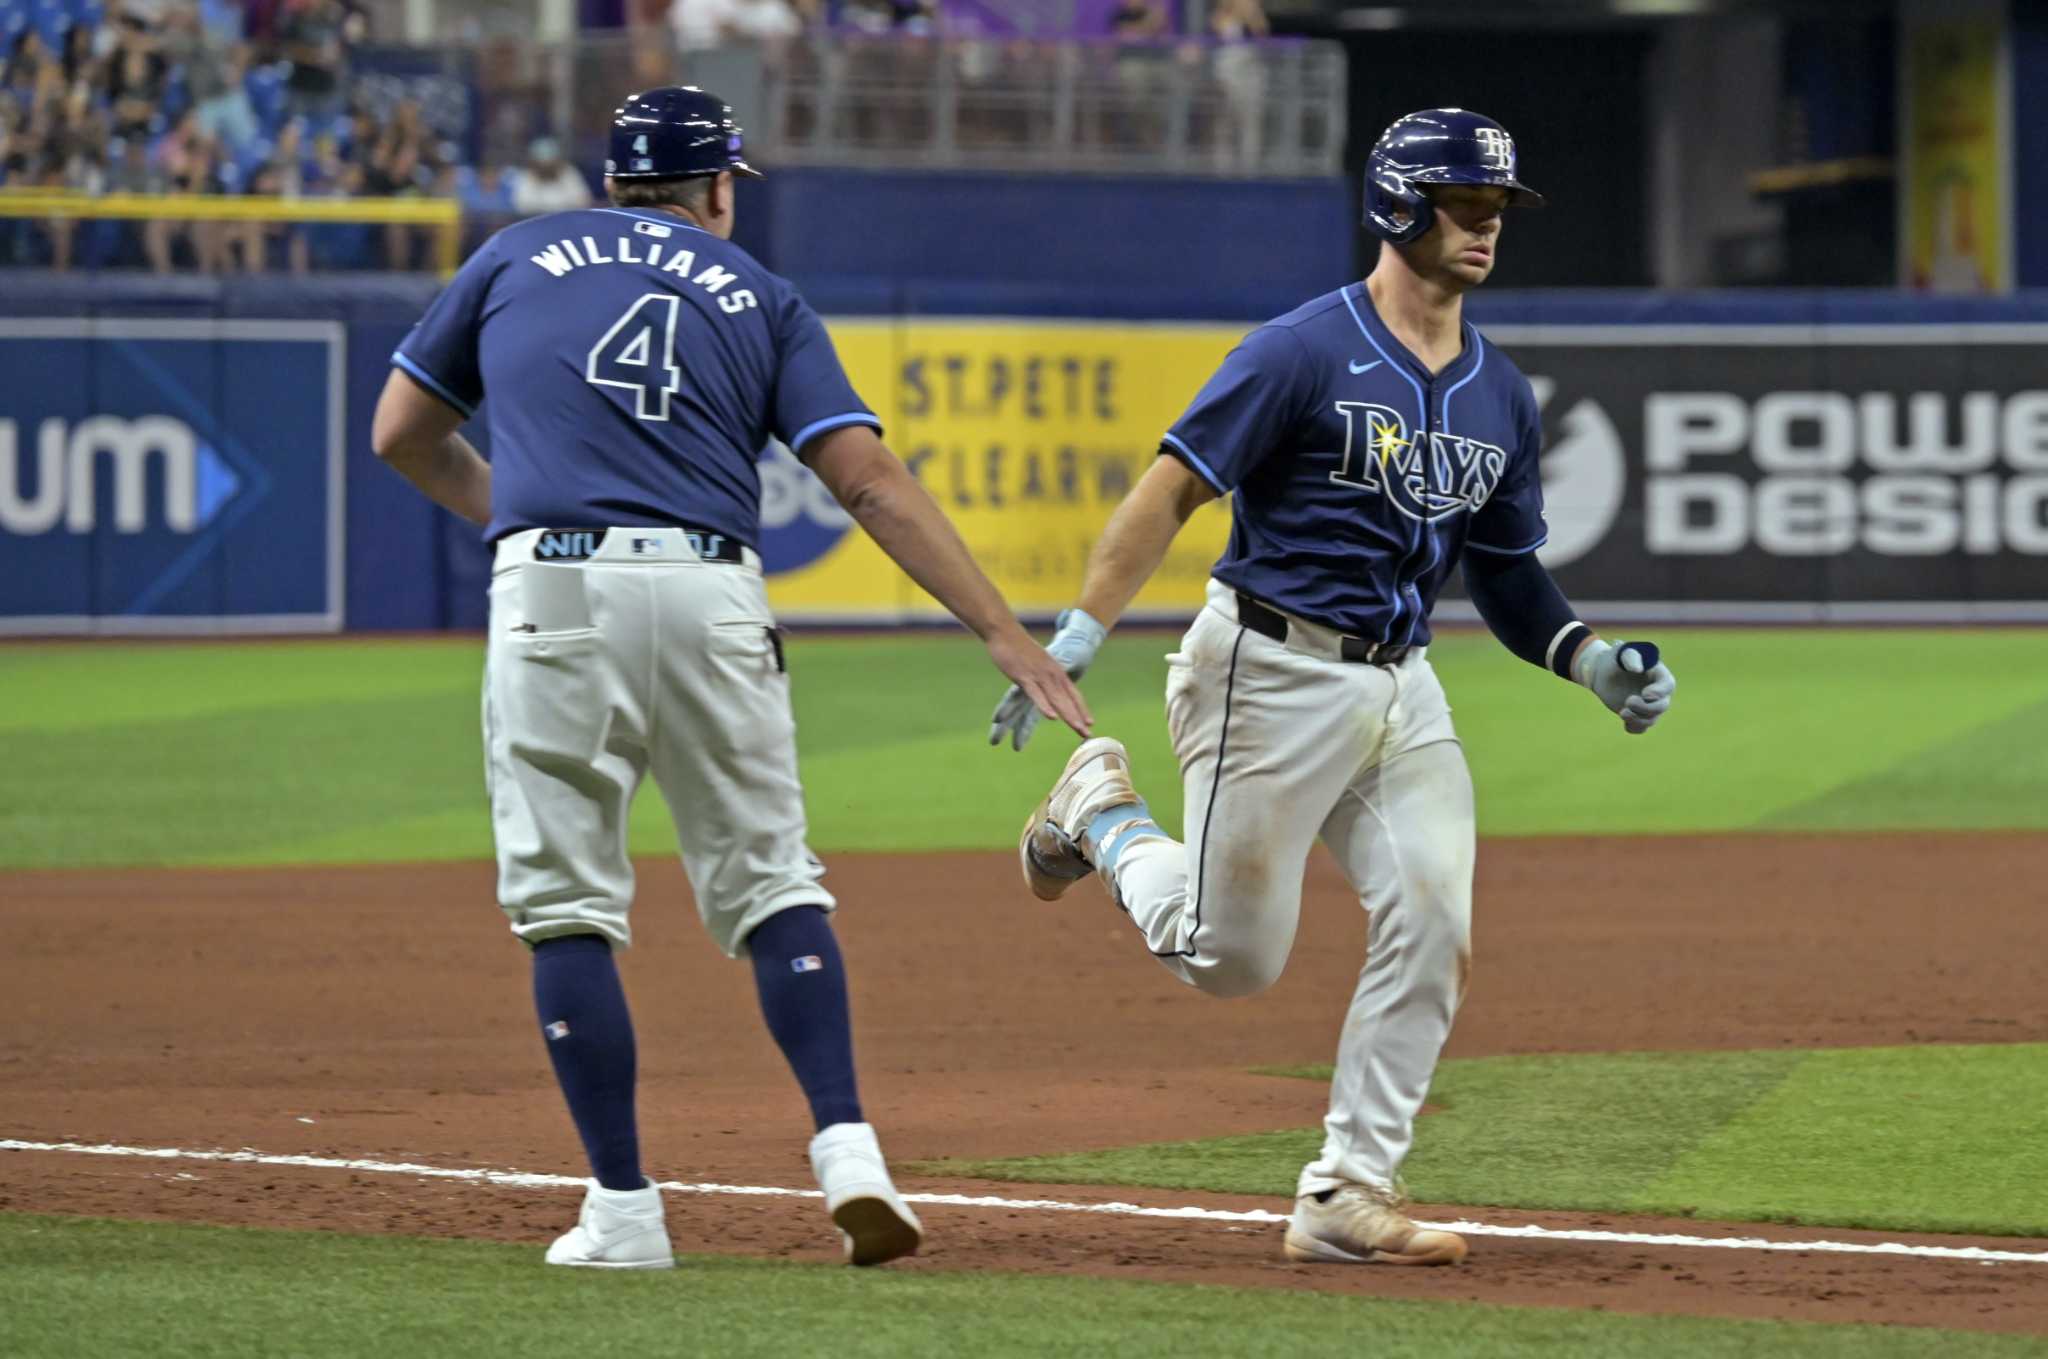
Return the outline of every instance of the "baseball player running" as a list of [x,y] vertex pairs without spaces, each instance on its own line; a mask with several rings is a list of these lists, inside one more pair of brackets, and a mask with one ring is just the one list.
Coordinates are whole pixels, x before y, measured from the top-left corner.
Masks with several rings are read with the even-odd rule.
[[[821,864],[807,850],[783,641],[768,608],[757,549],[761,487],[756,460],[774,434],[803,459],[880,547],[982,639],[994,664],[1045,709],[1086,734],[1089,714],[1060,663],[1030,641],[935,504],[879,439],[879,422],[852,390],[823,326],[792,288],[732,244],[735,176],[751,176],[729,108],[697,88],[668,87],[630,96],[613,116],[606,182],[612,206],[543,216],[500,231],[471,258],[402,344],[374,417],[375,450],[438,503],[480,524],[496,547],[482,716],[501,901],[514,933],[531,947],[539,1027],[594,1174],[577,1225],[548,1249],[548,1263],[638,1270],[674,1264],[659,1192],[641,1171],[635,1112],[635,1037],[612,952],[627,945],[634,873],[625,848],[629,803],[649,771],[668,802],[702,921],[726,954],[750,958],[765,1019],[808,1099],[817,1127],[809,1158],[853,1264],[876,1264],[917,1250],[922,1228],[895,1189],[857,1094],[844,975]],[[487,464],[456,431],[488,394],[493,461]]]
[[[1432,603],[1456,564],[1491,631],[1517,656],[1591,689],[1631,733],[1643,733],[1667,711],[1676,682],[1648,643],[1609,644],[1580,622],[1534,553],[1545,540],[1539,477],[1540,420],[1529,382],[1462,317],[1462,297],[1491,273],[1507,206],[1542,202],[1517,179],[1514,145],[1499,124],[1466,110],[1434,109],[1399,119],[1369,156],[1363,222],[1383,242],[1374,272],[1254,330],[1225,360],[1163,440],[1161,456],[1115,513],[1093,552],[1078,607],[1063,612],[1050,649],[1077,679],[1195,507],[1234,492],[1234,528],[1199,615],[1168,662],[1167,719],[1186,794],[1185,844],[1169,839],[1134,790],[1124,745],[1107,737],[1084,741],[1024,828],[1019,851],[1028,888],[1048,901],[1094,870],[1172,974],[1215,997],[1250,996],[1276,980],[1294,943],[1306,855],[1318,835],[1331,849],[1370,916],[1370,948],[1342,1029],[1322,1154],[1302,1171],[1284,1250],[1293,1260],[1447,1265],[1465,1257],[1465,1241],[1410,1220],[1396,1174],[1467,981],[1475,839],[1472,787],[1443,689],[1426,658]],[[1013,688],[997,707],[990,739],[1024,744],[1037,720],[1028,692]]]

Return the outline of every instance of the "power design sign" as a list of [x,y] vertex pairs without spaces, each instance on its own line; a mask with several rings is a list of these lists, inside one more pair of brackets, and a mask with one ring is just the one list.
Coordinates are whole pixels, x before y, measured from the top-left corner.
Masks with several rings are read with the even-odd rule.
[[1488,332],[1528,372],[1543,410],[1547,441],[1543,469],[1550,535],[1544,556],[1575,599],[1682,618],[1988,620],[2048,618],[2048,327],[2031,326],[1502,326]]

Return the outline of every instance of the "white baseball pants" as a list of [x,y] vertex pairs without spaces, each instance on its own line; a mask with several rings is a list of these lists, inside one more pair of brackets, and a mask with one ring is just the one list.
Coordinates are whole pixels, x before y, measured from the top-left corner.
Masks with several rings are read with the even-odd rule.
[[511,535],[498,543],[492,584],[483,721],[501,903],[516,934],[530,943],[568,933],[597,932],[626,947],[635,876],[627,851],[628,810],[643,777],[651,771],[672,814],[685,868],[705,927],[726,955],[740,956],[747,935],[767,917],[796,904],[833,909],[820,864],[808,850],[788,683],[756,556],[736,565],[701,561],[681,529],[612,529],[589,559],[561,565],[534,560],[538,530]]
[[1167,716],[1185,790],[1185,845],[1156,835],[1127,839],[1112,865],[1113,891],[1161,962],[1183,981],[1217,997],[1245,996],[1268,987],[1281,973],[1295,938],[1307,855],[1318,835],[1331,848],[1369,916],[1369,948],[1339,1042],[1323,1152],[1301,1173],[1299,1194],[1356,1182],[1390,1185],[1411,1144],[1413,1127],[1464,991],[1469,965],[1475,835],[1472,785],[1442,686],[1420,651],[1389,668],[1340,661],[1335,632],[1293,619],[1285,645],[1238,625],[1235,592],[1212,580],[1206,606],[1168,660]]

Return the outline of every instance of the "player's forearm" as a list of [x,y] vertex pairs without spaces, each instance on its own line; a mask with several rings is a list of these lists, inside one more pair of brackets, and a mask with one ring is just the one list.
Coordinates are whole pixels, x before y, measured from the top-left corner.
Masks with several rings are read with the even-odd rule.
[[1118,507],[1091,552],[1078,607],[1106,627],[1112,626],[1163,562],[1172,542],[1196,505],[1174,495],[1169,484],[1148,475]]
[[489,522],[491,511],[491,467],[459,433],[451,433],[435,439],[404,440],[378,449],[378,455],[434,502],[480,526]]
[[1021,626],[1001,595],[978,566],[952,523],[912,474],[897,463],[844,500],[845,508],[877,545],[923,589],[984,641]]
[[1489,629],[1508,650],[1526,661],[1569,680],[1575,677],[1574,664],[1585,647],[1595,638],[1591,630],[1577,620],[1568,601],[1533,551],[1514,555],[1467,553],[1464,570],[1468,592]]

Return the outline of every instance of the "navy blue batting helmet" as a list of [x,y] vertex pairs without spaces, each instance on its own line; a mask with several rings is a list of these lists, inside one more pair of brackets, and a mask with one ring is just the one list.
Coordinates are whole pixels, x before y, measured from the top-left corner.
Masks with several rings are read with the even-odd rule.
[[1435,216],[1422,187],[1435,184],[1485,185],[1507,189],[1513,206],[1542,206],[1543,197],[1518,181],[1514,141],[1498,122],[1468,110],[1445,108],[1412,113],[1395,121],[1383,134],[1368,158],[1365,175],[1363,224],[1378,237],[1400,244],[1418,239],[1435,225]]
[[731,107],[717,96],[695,87],[667,86],[629,95],[613,113],[604,173],[611,179],[650,180],[709,176],[724,171],[760,177],[743,158],[741,130],[733,118]]

